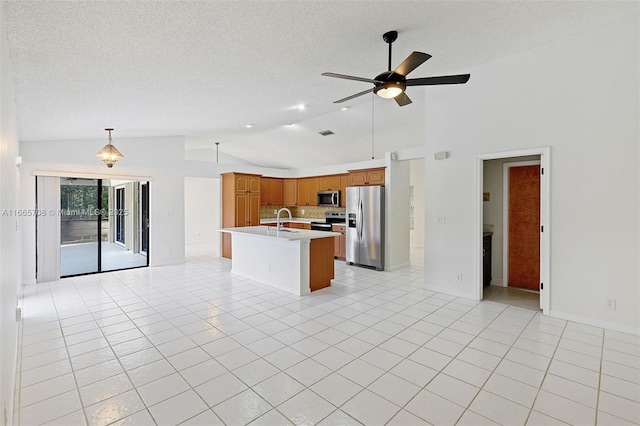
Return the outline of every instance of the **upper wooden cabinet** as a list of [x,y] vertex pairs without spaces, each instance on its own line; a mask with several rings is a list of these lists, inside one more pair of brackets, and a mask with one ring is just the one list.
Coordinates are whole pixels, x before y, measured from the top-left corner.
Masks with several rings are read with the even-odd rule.
[[340,207],[346,207],[346,189],[348,185],[349,187],[349,175],[347,174],[342,174],[344,175],[340,175]]
[[339,190],[341,187],[341,181],[340,179],[341,175],[329,175],[327,176],[321,176],[317,178],[319,180],[319,184],[318,191],[335,190]]
[[297,202],[297,206],[317,206],[317,193],[319,190],[319,178],[314,177],[312,178],[304,178],[298,179]]
[[385,168],[376,168],[372,169],[352,170],[349,171],[349,182],[350,186],[382,185],[386,184],[385,183]]
[[[256,175],[235,173],[222,173],[222,228],[250,226],[258,226],[260,223],[260,199],[261,179],[260,175]],[[231,235],[227,233],[222,233],[222,257],[231,258]]]
[[246,174],[234,173],[225,173],[221,175],[231,175],[234,183],[235,192],[244,193],[260,193],[261,185],[261,176],[259,175]]
[[285,206],[297,206],[297,197],[298,179],[284,179],[283,184],[284,191],[283,204]]
[[270,205],[279,206],[283,205],[283,180],[278,178],[262,178],[261,181],[260,198],[261,200],[260,205]]

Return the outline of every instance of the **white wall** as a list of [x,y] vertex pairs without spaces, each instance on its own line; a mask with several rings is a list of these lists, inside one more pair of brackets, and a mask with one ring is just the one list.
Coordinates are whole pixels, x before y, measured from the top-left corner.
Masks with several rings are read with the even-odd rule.
[[[15,309],[18,304],[18,290],[20,281],[20,243],[18,227],[19,223],[16,217],[2,214],[0,218],[0,410],[0,424],[13,424],[13,395],[16,361],[16,330]],[[0,86],[2,86],[0,104],[0,211],[20,208],[19,197],[20,177],[15,165],[18,149],[17,123],[14,84],[10,65],[3,13],[4,8],[0,7]]]
[[416,247],[423,248],[425,239],[425,219],[424,193],[425,183],[425,162],[423,158],[410,161],[410,185],[414,187],[414,229],[410,231],[410,247]]
[[[476,276],[478,236],[475,227],[477,203],[475,199],[476,158],[481,154],[547,146],[551,146],[551,219],[548,227],[551,243],[551,296],[550,315],[640,333],[638,310],[639,292],[640,177],[639,134],[639,19],[637,15],[623,21],[585,32],[471,69],[471,79],[465,86],[431,88],[426,114],[426,231],[429,236],[425,243],[425,283],[427,287],[472,297],[480,277]],[[451,151],[451,159],[433,162],[433,152]],[[617,298],[617,309],[607,311],[604,307],[607,295]],[[438,214],[446,214],[446,225],[437,225]],[[463,273],[463,282],[457,282],[456,273]]]
[[212,178],[185,177],[185,202],[184,206],[185,210],[185,241],[187,244],[198,243],[206,243],[212,247],[215,256],[220,256],[220,235],[217,231],[220,227],[221,220],[220,187],[220,179]]
[[408,266],[410,262],[409,205],[409,185],[410,165],[409,161],[391,161],[389,152],[387,154],[387,167],[385,171],[385,210],[386,214],[385,221],[385,270],[393,270]]
[[[34,171],[48,171],[66,173],[84,173],[102,177],[150,179],[150,249],[149,253],[150,265],[155,266],[184,262],[184,184],[183,139],[178,137],[119,139],[115,132],[114,144],[126,157],[109,169],[94,156],[105,143],[106,139],[64,141],[20,142],[23,159],[23,169],[22,202],[25,208],[35,208],[35,182]],[[35,221],[28,220],[23,227],[23,279],[27,282],[35,282]]]

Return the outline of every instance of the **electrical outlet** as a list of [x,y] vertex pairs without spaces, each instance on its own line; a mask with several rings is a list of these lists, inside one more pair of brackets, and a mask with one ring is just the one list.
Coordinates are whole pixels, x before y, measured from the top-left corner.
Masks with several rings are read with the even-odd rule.
[[273,212],[273,214],[277,214],[277,209],[274,209]]
[[458,282],[462,282],[463,281],[463,277],[462,273],[458,273],[456,277]]
[[305,210],[303,209],[301,209],[301,214],[304,215],[305,214]]
[[616,299],[612,297],[607,297],[605,301],[605,308],[608,309],[615,310],[616,308]]
[[438,214],[437,219],[438,224],[445,224],[446,222],[446,216],[444,215],[439,215]]

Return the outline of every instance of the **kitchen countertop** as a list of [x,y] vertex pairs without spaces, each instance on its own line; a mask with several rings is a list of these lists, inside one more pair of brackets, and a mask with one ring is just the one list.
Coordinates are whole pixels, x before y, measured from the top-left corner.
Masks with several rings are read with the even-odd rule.
[[[281,222],[284,223],[288,222],[305,223],[317,222],[321,221],[324,222],[324,219],[314,218],[299,218],[295,217],[291,219],[287,217],[285,218],[281,216]],[[260,219],[260,224],[267,223],[275,223],[277,219],[274,217],[272,218],[264,218]]]
[[226,228],[220,229],[221,232],[236,233],[250,235],[259,238],[275,238],[292,241],[299,240],[307,240],[340,236],[341,234],[337,232],[325,231],[320,231],[297,229],[292,229],[286,228],[283,230],[278,231],[268,226],[252,226],[250,227],[244,227]]

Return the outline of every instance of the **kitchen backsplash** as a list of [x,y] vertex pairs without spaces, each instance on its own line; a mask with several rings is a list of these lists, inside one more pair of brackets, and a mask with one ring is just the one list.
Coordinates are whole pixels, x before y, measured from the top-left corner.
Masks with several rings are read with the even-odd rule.
[[[330,211],[337,211],[344,212],[346,208],[333,207],[303,206],[297,206],[293,207],[287,207],[291,212],[294,217],[298,218],[321,219],[325,219],[325,212]],[[275,218],[278,210],[282,206],[261,206],[260,211],[260,219]],[[286,212],[283,217],[287,217]],[[281,212],[281,219],[283,216]]]

